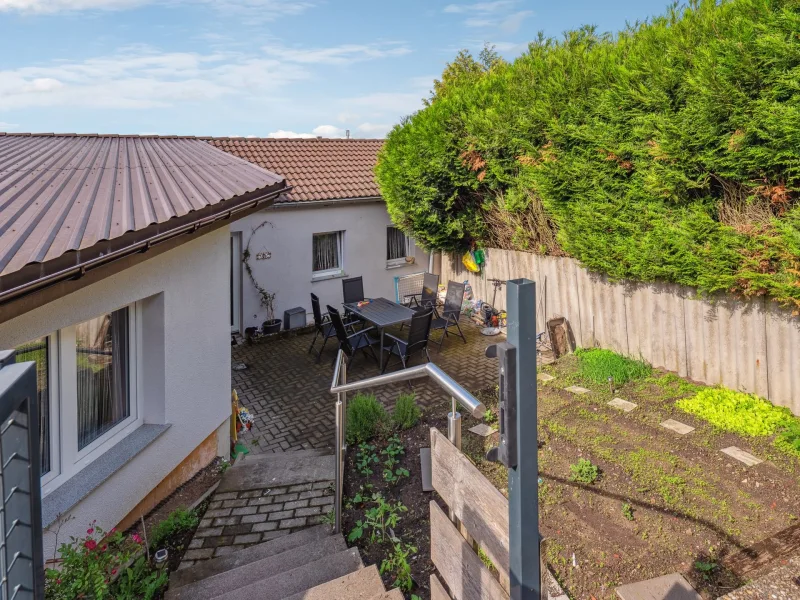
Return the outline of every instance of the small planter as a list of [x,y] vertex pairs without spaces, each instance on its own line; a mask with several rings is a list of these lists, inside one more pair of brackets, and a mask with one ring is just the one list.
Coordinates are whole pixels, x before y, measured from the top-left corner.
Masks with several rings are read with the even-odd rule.
[[280,332],[281,328],[282,321],[279,319],[274,319],[263,322],[262,327],[262,333],[266,335]]

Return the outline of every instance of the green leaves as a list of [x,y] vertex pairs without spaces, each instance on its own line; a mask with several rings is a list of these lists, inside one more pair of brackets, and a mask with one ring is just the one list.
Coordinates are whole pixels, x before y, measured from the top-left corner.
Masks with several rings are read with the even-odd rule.
[[688,8],[672,7],[666,14],[612,36],[599,34],[589,26],[566,34],[562,41],[539,38],[513,64],[483,65],[462,54],[449,66],[431,103],[390,132],[375,173],[393,221],[427,248],[461,252],[472,242],[504,248],[576,257],[585,267],[613,278],[646,281],[665,280],[696,287],[703,293],[726,291],[749,297],[767,295],[800,311],[800,66],[800,12],[792,1],[732,0],[725,2],[699,2]]

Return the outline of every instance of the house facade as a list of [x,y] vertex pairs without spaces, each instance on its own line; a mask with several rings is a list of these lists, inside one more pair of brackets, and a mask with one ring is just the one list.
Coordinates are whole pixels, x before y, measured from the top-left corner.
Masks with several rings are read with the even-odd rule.
[[[260,297],[247,269],[260,287],[275,295],[274,308],[275,318],[282,318],[285,310],[299,307],[305,309],[307,321],[312,323],[310,293],[316,294],[323,305],[342,306],[342,278],[362,276],[366,297],[395,298],[395,278],[428,270],[429,255],[392,224],[374,177],[374,167],[384,140],[341,139],[269,139],[209,138],[211,145],[285,177],[291,190],[281,195],[274,204],[232,224],[231,231],[234,330],[242,331],[247,327],[260,326],[267,316]],[[246,266],[236,259],[242,256],[247,258]]]
[[52,557],[57,544],[83,533],[94,519],[105,528],[128,526],[217,457],[229,455],[230,431],[231,223],[273,201],[285,187],[284,179],[195,139],[100,136],[32,136],[0,135],[0,349],[17,349],[17,361],[36,361],[40,433],[42,512],[45,557]]

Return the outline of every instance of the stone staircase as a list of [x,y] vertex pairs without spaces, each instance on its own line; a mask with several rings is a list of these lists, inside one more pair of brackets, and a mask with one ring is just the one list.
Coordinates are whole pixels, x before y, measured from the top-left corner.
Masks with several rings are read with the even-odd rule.
[[178,570],[171,574],[166,600],[402,600],[403,596],[399,589],[386,592],[376,566],[364,567],[357,548],[349,549],[342,535],[332,535],[330,525],[323,524],[326,512],[332,509],[334,457],[324,451],[306,450],[293,452],[248,455],[240,459],[224,474]]
[[166,600],[254,600],[403,600],[403,595],[398,589],[386,592],[376,566],[364,567],[357,549],[348,549],[342,535],[331,535],[329,525],[318,525],[262,543],[174,572],[171,577]]

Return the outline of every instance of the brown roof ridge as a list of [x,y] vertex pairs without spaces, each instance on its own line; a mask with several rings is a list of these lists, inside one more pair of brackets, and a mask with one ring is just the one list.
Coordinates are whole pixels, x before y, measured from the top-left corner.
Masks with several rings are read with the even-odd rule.
[[122,138],[165,139],[196,139],[204,141],[291,141],[332,141],[355,142],[385,142],[385,138],[353,138],[309,137],[262,137],[228,136],[187,135],[167,134],[130,134],[108,133],[38,132],[6,132],[0,131],[0,136],[19,137],[65,137]]

